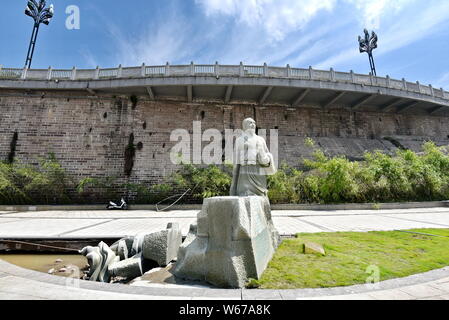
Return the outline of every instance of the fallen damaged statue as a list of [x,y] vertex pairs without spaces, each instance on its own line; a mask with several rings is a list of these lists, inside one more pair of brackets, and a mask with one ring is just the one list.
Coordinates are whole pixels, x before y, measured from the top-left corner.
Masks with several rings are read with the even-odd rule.
[[179,250],[174,274],[178,277],[185,279],[206,281],[216,286],[240,288],[251,278],[259,279],[266,268],[280,242],[280,237],[272,222],[270,205],[267,195],[267,185],[266,176],[276,173],[273,157],[269,152],[264,139],[255,134],[255,121],[249,117],[243,121],[243,134],[237,138],[234,155],[234,164],[233,179],[229,197],[215,197],[204,199],[201,212],[197,215],[197,225],[191,225],[189,233]]
[[99,243],[98,247],[88,246],[79,251],[82,254],[88,259],[89,269],[87,276],[90,281],[110,282],[112,278],[117,277],[128,279],[132,279],[140,276],[156,264],[158,266],[164,267],[170,262],[176,259],[177,252],[182,240],[182,236],[178,223],[169,223],[166,230],[145,234],[140,234],[123,238],[109,246],[103,242]]

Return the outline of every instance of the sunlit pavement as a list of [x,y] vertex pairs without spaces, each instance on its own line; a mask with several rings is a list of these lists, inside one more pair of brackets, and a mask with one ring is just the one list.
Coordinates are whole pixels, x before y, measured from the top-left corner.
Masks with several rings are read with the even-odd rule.
[[[58,211],[0,212],[0,237],[17,238],[43,238],[47,237],[72,238],[82,238],[121,237],[142,232],[151,232],[165,229],[168,222],[178,222],[185,237],[191,223],[195,223],[198,210],[182,210],[163,212],[144,210],[112,211],[102,210],[87,210],[85,211]],[[445,207],[430,208],[369,210],[272,210],[273,222],[282,236],[292,236],[299,232],[367,231],[376,230],[396,230],[418,228],[449,228],[449,208]]]
[[[389,280],[376,284],[324,289],[269,290],[188,288],[135,287],[126,285],[97,283],[86,281],[71,282],[64,278],[20,268],[0,260],[0,299],[180,299],[184,300],[197,299],[253,300],[258,299],[352,299],[386,300],[407,299],[449,299],[449,267],[405,278]],[[57,237],[63,239],[117,237],[117,238],[142,232],[150,232],[164,229],[168,222],[178,222],[185,236],[190,224],[195,222],[198,210],[159,212],[143,210],[115,211],[87,211],[66,211],[0,212],[0,238],[16,239]],[[282,236],[291,236],[299,232],[366,231],[375,230],[397,230],[419,228],[449,228],[449,207],[379,210],[285,210],[272,212],[274,224]]]

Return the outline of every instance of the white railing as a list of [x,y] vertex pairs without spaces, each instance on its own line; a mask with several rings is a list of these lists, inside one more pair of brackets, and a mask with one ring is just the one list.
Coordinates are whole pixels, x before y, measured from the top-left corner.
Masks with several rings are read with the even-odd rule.
[[372,86],[383,87],[410,92],[413,92],[440,98],[449,98],[449,92],[445,91],[441,88],[434,88],[430,85],[424,85],[417,82],[409,82],[404,79],[400,80],[392,79],[388,77],[378,77],[370,75],[360,74],[356,74],[352,72],[340,72],[332,70],[317,70],[310,67],[306,69],[286,67],[271,67],[264,64],[263,66],[249,65],[219,65],[218,63],[211,65],[197,65],[192,62],[190,65],[175,65],[151,66],[127,67],[109,68],[83,69],[77,70],[76,68],[70,69],[34,69],[2,68],[0,65],[0,80],[6,80],[25,79],[34,80],[97,80],[120,78],[162,77],[177,76],[193,76],[198,75],[209,76],[265,77],[303,79],[322,81],[328,81],[359,84],[366,86]]
[[118,74],[119,69],[114,69],[110,68],[108,69],[99,69],[98,76],[100,78],[115,78],[119,75]]
[[194,65],[194,73],[197,74],[215,74],[215,65]]
[[51,73],[51,79],[71,79],[72,77],[72,70],[52,70]]
[[12,79],[21,78],[23,70],[23,69],[6,68],[2,68],[1,70],[0,68],[0,78],[3,79]]
[[244,74],[247,75],[263,75],[264,73],[264,67],[258,66],[244,66]]
[[150,76],[165,75],[166,71],[166,67],[164,66],[147,66],[145,70],[145,75]]
[[310,76],[309,71],[308,69],[304,69],[292,68],[291,71],[291,77],[296,78],[301,78],[308,79]]

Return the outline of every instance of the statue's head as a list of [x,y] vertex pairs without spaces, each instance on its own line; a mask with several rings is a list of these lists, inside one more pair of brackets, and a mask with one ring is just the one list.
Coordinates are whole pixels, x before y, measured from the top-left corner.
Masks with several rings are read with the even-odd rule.
[[243,131],[248,131],[246,130],[250,129],[255,131],[256,127],[256,123],[254,119],[250,118],[245,118],[242,123],[242,127]]

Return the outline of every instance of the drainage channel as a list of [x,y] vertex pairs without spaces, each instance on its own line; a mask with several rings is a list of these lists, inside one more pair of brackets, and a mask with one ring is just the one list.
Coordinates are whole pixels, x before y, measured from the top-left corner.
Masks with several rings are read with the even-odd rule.
[[99,242],[104,241],[108,246],[121,239],[116,237],[104,238],[100,238],[90,238],[78,239],[74,238],[70,239],[52,238],[0,238],[0,253],[48,253],[75,252],[86,246],[97,246]]

